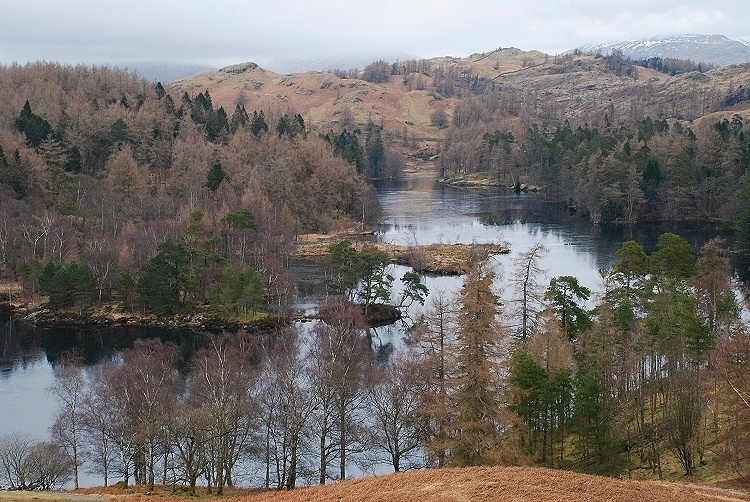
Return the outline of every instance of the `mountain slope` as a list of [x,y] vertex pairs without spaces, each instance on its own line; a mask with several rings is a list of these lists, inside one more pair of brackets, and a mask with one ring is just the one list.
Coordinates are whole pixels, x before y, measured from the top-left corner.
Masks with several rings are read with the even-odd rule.
[[[209,90],[215,105],[222,105],[230,116],[237,103],[243,103],[248,111],[259,110],[280,114],[292,112],[301,114],[310,130],[320,133],[365,127],[368,121],[383,125],[392,142],[408,146],[402,150],[429,149],[442,139],[447,129],[434,125],[431,119],[436,109],[444,110],[448,124],[462,104],[473,99],[472,85],[492,86],[500,107],[507,111],[504,128],[518,132],[523,130],[522,120],[532,119],[554,123],[565,119],[575,123],[596,123],[607,113],[611,121],[645,116],[695,120],[705,115],[723,110],[733,113],[740,112],[750,103],[742,97],[728,99],[739,91],[738,84],[750,80],[750,64],[721,67],[703,73],[693,72],[673,76],[640,67],[624,73],[613,70],[606,57],[594,54],[571,54],[555,58],[536,51],[526,52],[510,47],[463,58],[436,58],[422,62],[427,68],[408,69],[382,83],[373,83],[354,78],[341,78],[333,73],[312,72],[283,75],[269,71],[253,63],[238,64],[175,82],[169,86],[176,93],[193,95]],[[450,77],[454,83],[452,92],[446,92],[446,83]]]
[[645,39],[597,44],[579,47],[580,51],[609,54],[614,50],[621,50],[624,56],[637,60],[647,59],[653,57],[687,59],[697,62],[709,63],[719,66],[750,62],[750,47],[741,41],[732,40],[722,35],[677,35],[673,36],[658,36]]

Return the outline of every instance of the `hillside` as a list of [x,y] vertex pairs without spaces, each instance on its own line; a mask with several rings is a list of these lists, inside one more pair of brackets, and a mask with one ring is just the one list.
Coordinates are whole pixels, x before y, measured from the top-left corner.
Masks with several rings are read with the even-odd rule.
[[568,471],[518,467],[489,467],[483,468],[431,470],[415,471],[379,477],[369,477],[327,486],[307,488],[292,492],[286,492],[242,498],[241,502],[290,502],[303,501],[312,502],[334,500],[350,502],[368,501],[409,502],[417,501],[421,502],[480,501],[486,502],[541,501],[580,501],[589,500],[619,502],[629,502],[637,500],[660,501],[683,501],[750,500],[750,495],[727,492],[717,492],[712,489],[668,483],[638,482],[578,474]]
[[[333,500],[343,502],[454,502],[473,501],[494,502],[535,501],[541,502],[590,501],[629,502],[635,501],[666,502],[750,501],[750,494],[734,490],[678,483],[633,481],[580,474],[569,471],[522,467],[486,467],[458,469],[432,469],[363,478],[342,482],[287,491],[244,494],[236,491],[230,499],[234,502],[320,502]],[[79,500],[83,502],[103,499],[116,501],[126,497],[128,502],[152,501],[155,495],[137,496],[141,489],[135,489],[133,494],[121,495],[119,488],[99,489],[94,488],[75,493],[43,494],[24,492],[0,492],[0,501],[20,501],[36,499],[51,501]],[[166,492],[155,494],[171,500],[183,500]]]
[[[372,83],[356,78],[344,78],[328,72],[312,72],[283,75],[266,70],[253,63],[238,64],[177,81],[169,86],[174,93],[193,95],[208,90],[216,104],[221,105],[230,113],[239,102],[249,110],[268,110],[280,114],[292,112],[301,114],[309,127],[322,133],[365,126],[369,120],[381,125],[396,145],[410,153],[421,148],[433,148],[444,136],[446,128],[430,123],[435,111],[441,108],[450,122],[458,103],[482,94],[489,86],[505,111],[506,121],[520,132],[529,121],[542,120],[554,125],[567,120],[574,124],[599,122],[606,112],[617,121],[638,120],[646,116],[696,121],[706,114],[728,109],[729,98],[739,85],[750,78],[750,64],[722,67],[703,73],[694,72],[673,76],[636,66],[631,70],[598,54],[551,56],[537,51],[525,52],[511,47],[462,58],[446,57],[420,61],[393,63],[394,72],[385,83]],[[733,112],[742,111],[748,106],[744,102],[731,108]]]

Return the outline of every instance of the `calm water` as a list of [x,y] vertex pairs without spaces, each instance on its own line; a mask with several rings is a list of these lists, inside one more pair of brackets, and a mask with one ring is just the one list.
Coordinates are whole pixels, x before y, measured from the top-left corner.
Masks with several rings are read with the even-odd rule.
[[[568,274],[577,277],[580,283],[595,292],[601,288],[599,270],[609,268],[615,259],[614,254],[624,240],[635,239],[651,250],[661,232],[670,231],[683,235],[696,249],[714,233],[713,228],[690,225],[644,225],[607,228],[580,221],[562,208],[551,208],[540,194],[513,194],[482,190],[460,189],[441,186],[430,176],[413,176],[400,182],[381,183],[378,187],[384,211],[384,219],[377,233],[378,240],[402,244],[507,242],[512,252],[495,258],[500,278],[497,285],[502,289],[503,275],[507,275],[517,254],[541,241],[550,251],[540,263],[549,278]],[[54,381],[53,362],[61,352],[77,345],[82,349],[89,364],[112,356],[141,336],[158,336],[176,341],[189,353],[200,338],[196,334],[117,329],[80,330],[70,329],[50,331],[0,320],[0,435],[12,432],[30,433],[42,438],[47,437],[56,406],[46,390]],[[314,283],[322,274],[314,265],[301,262],[297,264],[301,278],[297,306],[302,309],[313,309],[321,299],[322,289]],[[427,277],[425,281],[430,290],[453,291],[460,287],[461,279],[453,277]],[[396,327],[378,330],[377,337],[384,350],[397,346],[402,336]],[[406,269],[399,266],[392,275],[400,277]]]

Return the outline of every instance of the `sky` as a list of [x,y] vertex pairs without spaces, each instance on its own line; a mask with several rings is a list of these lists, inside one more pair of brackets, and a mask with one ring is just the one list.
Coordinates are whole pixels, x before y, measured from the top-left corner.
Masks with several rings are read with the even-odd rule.
[[507,46],[556,54],[584,45],[674,34],[722,34],[734,39],[750,38],[750,0],[403,0],[201,0],[0,0],[0,63],[5,64],[44,60],[72,64],[128,66],[140,61],[203,65],[213,68],[250,61],[260,64],[297,58],[368,57],[393,61],[398,57],[466,56]]

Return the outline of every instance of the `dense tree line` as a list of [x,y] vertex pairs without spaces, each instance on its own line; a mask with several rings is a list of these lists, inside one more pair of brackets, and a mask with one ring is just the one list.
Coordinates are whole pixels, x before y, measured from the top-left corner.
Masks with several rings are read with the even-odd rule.
[[[722,69],[715,69],[686,60],[656,58],[636,63],[616,50],[610,55],[575,53],[521,66],[529,69],[529,79],[517,81],[479,73],[458,61],[404,61],[391,64],[391,79],[398,74],[409,90],[425,89],[434,97],[431,124],[445,133],[436,153],[441,177],[450,178],[473,173],[485,173],[507,187],[531,186],[542,188],[550,201],[566,205],[584,217],[598,222],[658,220],[716,220],[729,223],[727,229],[742,223],[737,216],[747,204],[744,189],[749,158],[747,118],[741,113],[725,113],[726,118],[695,120],[709,113],[724,110],[747,99],[747,90],[725,77]],[[638,78],[638,66],[677,75],[668,92]],[[594,82],[575,91],[564,80],[554,88],[545,84],[545,77],[558,74],[595,75]],[[475,56],[480,60],[493,53]]]
[[[624,242],[612,269],[603,274],[604,292],[591,304],[590,292],[573,277],[557,277],[547,281],[537,262],[546,250],[538,244],[516,258],[512,276],[505,282],[480,255],[455,298],[436,292],[409,334],[409,342],[383,364],[371,346],[362,309],[343,296],[332,296],[320,307],[320,321],[304,333],[291,327],[260,335],[206,335],[202,347],[185,363],[177,346],[155,340],[139,341],[116,361],[106,361],[84,370],[72,356],[57,360],[54,392],[60,404],[50,443],[65,453],[74,480],[80,468],[94,469],[108,483],[110,479],[185,487],[192,492],[199,483],[218,493],[239,481],[279,489],[349,477],[353,472],[387,464],[397,471],[411,468],[507,464],[531,464],[611,475],[667,476],[666,464],[676,461],[688,477],[706,466],[748,473],[748,359],[749,335],[732,288],[730,259],[722,241],[710,240],[695,258],[686,240],[666,232],[650,255],[635,241]],[[17,443],[12,436],[0,441],[0,459],[7,454],[2,445]],[[347,244],[339,245],[342,256],[349,255]],[[340,265],[343,282],[348,268]]]
[[195,305],[210,304],[215,312],[236,315],[283,306],[289,286],[287,261],[294,237],[303,232],[330,231],[346,218],[368,224],[377,212],[370,195],[365,195],[364,161],[343,155],[324,140],[309,134],[301,114],[268,110],[249,112],[239,103],[231,115],[213,104],[209,91],[173,96],[160,84],[153,84],[126,72],[110,68],[66,67],[46,62],[0,68],[0,252],[2,279],[23,281],[25,293],[49,295],[53,306],[83,308],[116,299],[131,309],[141,307],[158,314],[181,312]]
[[479,117],[459,127],[454,114],[454,125],[447,135],[439,164],[445,177],[476,172],[487,173],[512,187],[516,181],[542,186],[549,200],[567,204],[595,222],[693,219],[694,220],[719,220],[742,225],[737,215],[748,204],[743,189],[747,182],[747,169],[750,164],[750,137],[746,123],[738,114],[697,132],[678,121],[643,119],[630,126],[617,127],[607,121],[600,127],[582,125],[574,128],[567,122],[556,128],[534,124],[522,134],[500,129],[481,133],[483,120]]

